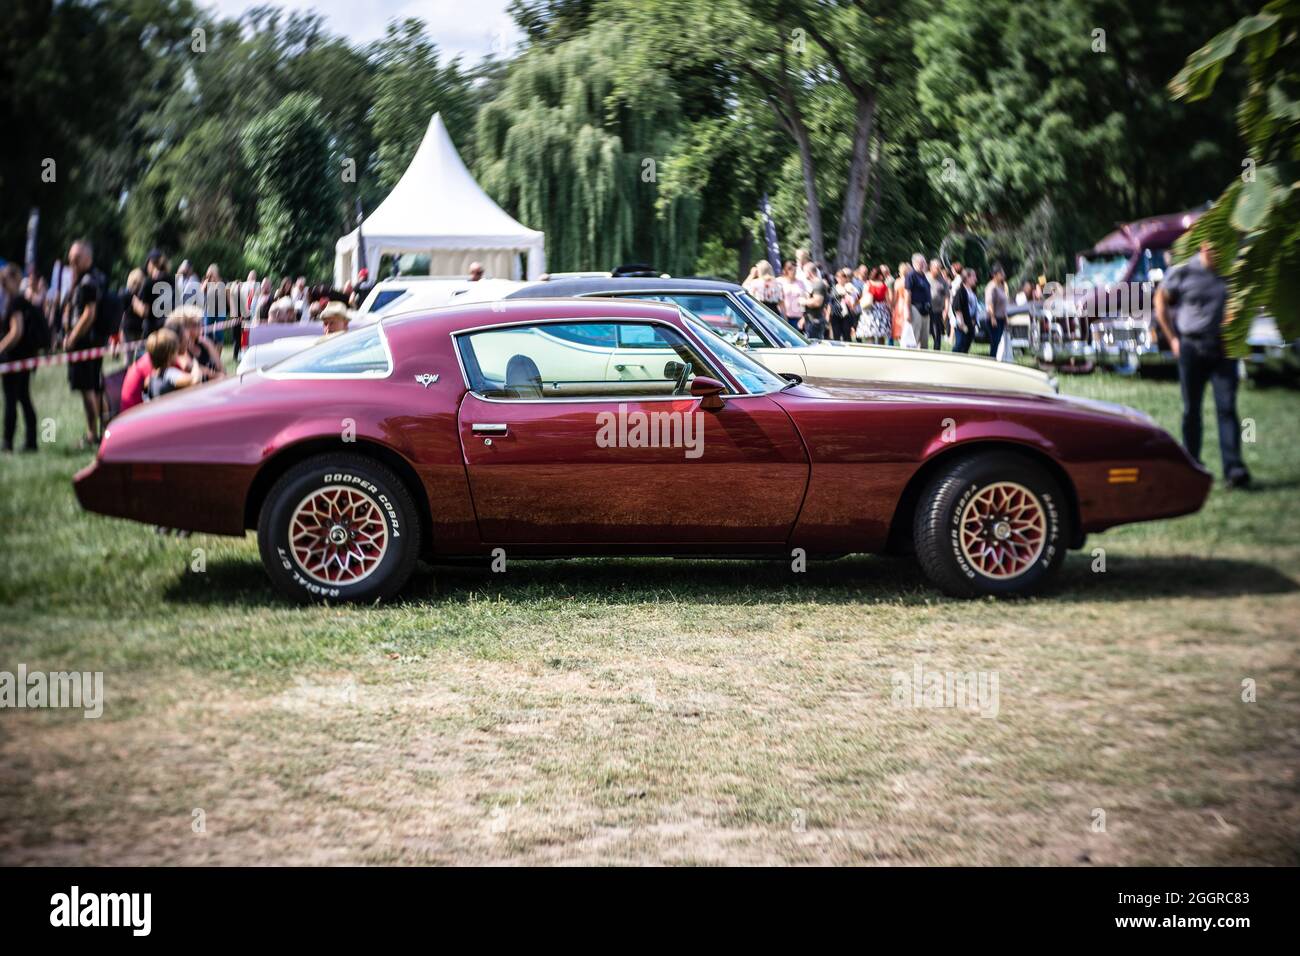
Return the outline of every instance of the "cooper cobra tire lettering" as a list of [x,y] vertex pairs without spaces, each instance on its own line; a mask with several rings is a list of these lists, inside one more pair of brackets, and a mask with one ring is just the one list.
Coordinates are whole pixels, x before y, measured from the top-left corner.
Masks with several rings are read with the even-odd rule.
[[[947,594],[960,597],[1021,595],[1039,590],[1059,569],[1066,553],[1060,542],[1069,540],[1068,513],[1063,507],[1060,485],[1046,467],[1026,454],[999,450],[973,453],[950,463],[943,471],[935,475],[921,493],[913,520],[913,538],[919,563],[928,578]],[[984,566],[972,564],[972,555]]]
[[[258,538],[265,568],[278,590],[297,601],[372,601],[393,596],[409,579],[418,556],[420,523],[411,492],[392,470],[380,462],[358,454],[326,454],[303,462],[282,474],[264,499],[258,525]],[[354,545],[344,536],[334,540],[332,549],[323,532],[328,524],[332,534],[351,529]],[[291,523],[296,530],[291,543],[289,533]]]

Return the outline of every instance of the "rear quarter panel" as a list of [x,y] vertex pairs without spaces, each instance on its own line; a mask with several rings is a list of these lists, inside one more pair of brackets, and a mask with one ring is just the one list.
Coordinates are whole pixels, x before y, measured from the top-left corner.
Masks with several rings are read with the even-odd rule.
[[[808,493],[791,544],[821,551],[876,551],[884,548],[894,516],[908,482],[930,461],[992,443],[1041,453],[1058,464],[1073,488],[1082,532],[1096,532],[1120,523],[1182,514],[1200,507],[1208,486],[1208,475],[1196,468],[1168,434],[1146,422],[1048,397],[991,393],[950,393],[881,390],[838,399],[832,386],[814,398],[808,388],[793,389],[779,396],[806,444],[812,464]],[[1121,484],[1112,482],[1112,469],[1138,468],[1138,480]]]
[[[275,379],[256,373],[179,392],[115,418],[96,464],[77,477],[77,495],[88,509],[154,524],[220,534],[241,535],[245,532],[245,502],[261,469],[276,466],[280,455],[310,446],[315,451],[356,452],[363,442],[379,445],[402,457],[417,475],[430,504],[434,542],[451,551],[474,547],[478,539],[456,426],[456,411],[464,386],[448,335],[414,323],[389,332],[394,371],[384,379]],[[427,388],[416,379],[426,373],[439,376]]]

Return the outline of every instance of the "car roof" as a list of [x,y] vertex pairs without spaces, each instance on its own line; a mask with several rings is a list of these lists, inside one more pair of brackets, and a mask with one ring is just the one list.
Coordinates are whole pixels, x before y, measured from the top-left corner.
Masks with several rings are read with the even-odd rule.
[[468,275],[411,275],[386,276],[376,281],[374,285],[397,285],[437,283],[464,282],[470,281]]
[[1130,255],[1141,250],[1145,247],[1158,248],[1168,247],[1200,217],[1202,210],[1192,210],[1186,212],[1156,216],[1121,225],[1098,241],[1095,245],[1080,254],[1094,256],[1120,254]]
[[742,287],[735,283],[720,280],[699,278],[621,277],[587,277],[533,282],[506,295],[505,299],[568,297],[630,292],[739,292]]
[[420,312],[412,312],[379,319],[385,331],[403,331],[412,326],[447,332],[512,323],[567,318],[576,320],[613,319],[673,321],[681,315],[676,305],[657,301],[574,298],[557,300],[547,296],[547,301],[531,300],[464,303]]

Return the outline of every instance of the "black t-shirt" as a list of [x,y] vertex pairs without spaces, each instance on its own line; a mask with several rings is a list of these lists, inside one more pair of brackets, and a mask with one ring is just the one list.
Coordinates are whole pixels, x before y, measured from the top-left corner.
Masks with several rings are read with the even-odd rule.
[[911,305],[916,308],[923,314],[930,313],[932,303],[930,282],[928,275],[923,272],[919,272],[914,269],[907,278],[906,286],[911,296]]
[[144,286],[139,292],[130,292],[126,297],[125,307],[123,312],[122,331],[124,341],[131,342],[143,338],[144,319],[136,310],[140,304],[148,305],[144,299]]
[[[122,311],[122,340],[128,342],[133,342],[140,338],[144,338],[144,324],[148,318],[149,305],[150,306],[148,290],[149,285],[147,279],[136,294],[127,290],[126,297],[126,306]],[[143,316],[134,310],[144,311]]]
[[189,353],[191,357],[194,361],[208,369],[215,369],[216,365],[214,358],[207,347],[200,341],[196,341],[192,349]]
[[44,314],[25,297],[21,295],[15,295],[10,298],[5,309],[5,320],[0,330],[0,337],[6,336],[11,329],[17,315],[21,315],[23,323],[23,335],[7,349],[3,356],[6,361],[35,357],[36,351],[34,344],[33,323],[46,321]]
[[975,292],[962,284],[954,287],[951,303],[952,309],[961,314],[968,332],[973,332],[977,314],[977,309],[975,301]]
[[147,278],[137,298],[145,307],[145,315],[134,320],[140,322],[139,337],[145,337],[164,326],[167,316],[167,311],[164,303],[160,301],[170,294],[168,281],[163,277]]
[[[85,308],[91,305],[99,305],[103,298],[102,289],[93,270],[82,275],[70,297],[70,307],[66,317],[64,328],[65,334],[71,334],[76,327]],[[93,320],[86,328],[80,338],[71,344],[71,348],[80,349],[101,346],[107,343],[106,337],[103,341],[97,331],[98,322]]]

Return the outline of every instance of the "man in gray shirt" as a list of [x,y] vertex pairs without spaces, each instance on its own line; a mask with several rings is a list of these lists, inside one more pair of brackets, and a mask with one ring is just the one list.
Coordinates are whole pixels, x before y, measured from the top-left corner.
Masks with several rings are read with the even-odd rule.
[[1188,452],[1199,461],[1202,441],[1202,402],[1206,383],[1211,383],[1217,416],[1219,439],[1225,481],[1229,487],[1248,487],[1250,476],[1242,458],[1240,429],[1236,406],[1238,381],[1237,362],[1224,354],[1222,338],[1227,292],[1226,283],[1214,270],[1213,249],[1203,242],[1197,256],[1171,270],[1157,291],[1155,301],[1156,319],[1178,362],[1183,404],[1183,441]]

